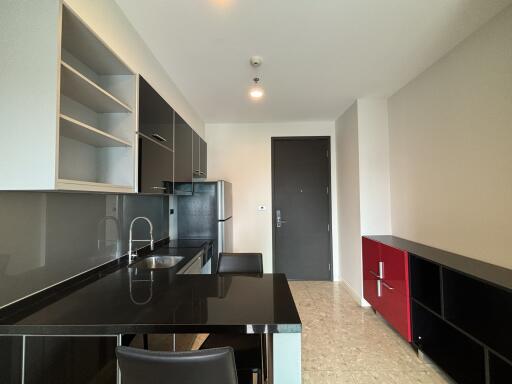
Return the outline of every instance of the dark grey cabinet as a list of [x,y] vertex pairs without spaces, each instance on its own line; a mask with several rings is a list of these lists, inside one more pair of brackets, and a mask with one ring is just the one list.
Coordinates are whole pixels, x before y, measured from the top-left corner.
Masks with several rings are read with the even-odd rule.
[[175,113],[174,124],[175,122],[175,162],[174,189],[176,194],[192,194],[193,165],[192,149],[193,145],[193,130],[181,117],[178,113]]
[[173,193],[174,167],[174,111],[147,81],[139,76],[139,98],[138,153],[138,192],[144,193],[168,194]]
[[193,156],[193,173],[194,177],[200,177],[200,141],[201,139],[199,135],[194,131],[193,132],[193,148],[192,152]]
[[207,144],[194,130],[193,135],[193,174],[194,178],[207,178]]
[[194,178],[206,177],[207,159],[207,144],[187,123],[156,91],[144,78],[139,77],[139,126],[138,130],[139,150],[139,160],[138,177],[139,193],[192,194],[193,190],[192,183]]
[[150,139],[140,135],[139,138],[139,192],[144,193],[168,194],[173,193],[173,152],[163,145]]
[[173,118],[174,112],[172,107],[168,105],[166,101],[141,77],[139,79],[139,133],[158,142],[172,150],[174,149],[173,136]]
[[199,161],[200,165],[200,176],[206,178],[207,176],[207,143],[202,139],[200,139],[200,157]]

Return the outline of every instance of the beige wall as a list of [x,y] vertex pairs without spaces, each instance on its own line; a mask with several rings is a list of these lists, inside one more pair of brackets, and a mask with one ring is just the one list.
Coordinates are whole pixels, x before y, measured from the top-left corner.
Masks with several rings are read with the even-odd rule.
[[200,135],[204,137],[204,122],[184,97],[142,39],[117,5],[113,0],[65,0],[68,5],[111,47],[131,68],[142,75],[161,95],[193,128]]
[[[269,273],[272,269],[271,160],[271,137],[296,136],[333,136],[335,125],[331,122],[300,122],[296,123],[238,124],[206,124],[206,139],[208,143],[208,178],[213,180],[220,179],[227,180],[233,184],[234,247],[236,252],[262,252],[264,257],[264,270]],[[333,233],[337,232],[336,165],[335,139],[331,139],[331,173],[333,217]],[[338,247],[337,236],[333,236],[333,273],[334,279],[338,279]],[[265,205],[267,209],[263,211],[258,211],[258,205]]]
[[509,241],[512,230],[512,7],[509,7],[479,31],[471,36],[429,69],[389,99],[390,150],[393,234],[402,237],[507,267],[512,269],[512,258]]

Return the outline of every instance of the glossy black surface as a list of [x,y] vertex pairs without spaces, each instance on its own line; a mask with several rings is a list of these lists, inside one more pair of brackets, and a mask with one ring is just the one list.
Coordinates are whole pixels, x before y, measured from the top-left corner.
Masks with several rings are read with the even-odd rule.
[[473,259],[467,257],[442,250],[414,242],[393,236],[382,235],[380,236],[365,236],[371,239],[408,252],[417,255],[426,259],[453,269],[508,289],[512,291],[512,270]]
[[178,113],[175,113],[175,154],[175,168],[174,172],[175,192],[177,194],[192,194],[193,163],[192,150],[193,134],[193,130]]
[[173,137],[173,117],[174,111],[160,95],[142,77],[139,77],[139,131],[149,137],[157,141],[172,150],[174,148]]
[[509,384],[512,380],[512,365],[491,352],[490,355],[489,365],[490,375],[490,384]]
[[512,360],[512,334],[510,330],[512,323],[512,293],[453,271],[443,269],[443,284],[445,309],[444,313],[447,320],[468,333],[486,345],[510,360]]
[[200,146],[200,137],[194,130],[193,132],[193,148],[192,152],[193,156],[193,173],[195,177],[200,177]]
[[139,163],[139,181],[138,185],[140,193],[168,194],[172,193],[173,181],[173,152],[169,149],[149,138],[139,135],[139,155],[138,159]]
[[410,258],[410,282],[411,296],[432,310],[441,315],[442,311],[441,298],[441,268],[438,264],[432,263],[422,258],[411,255]]
[[206,178],[207,176],[207,144],[204,140],[200,138],[200,169],[201,177]]
[[22,337],[2,336],[4,337],[0,337],[0,383],[21,383],[21,370],[22,348]]
[[412,305],[413,335],[413,342],[430,358],[435,362],[458,383],[477,384],[485,383],[484,348],[444,321],[436,315],[420,305],[413,300]]
[[77,290],[62,293],[53,298],[52,302],[27,308],[23,311],[0,320],[0,334],[78,335],[83,334],[90,335],[140,333],[196,333],[225,332],[246,333],[301,332],[301,323],[285,276],[280,274],[255,277],[241,276],[185,275],[176,274],[180,269],[203,249],[161,247],[153,253],[184,256],[184,260],[172,269],[151,271],[124,267]]

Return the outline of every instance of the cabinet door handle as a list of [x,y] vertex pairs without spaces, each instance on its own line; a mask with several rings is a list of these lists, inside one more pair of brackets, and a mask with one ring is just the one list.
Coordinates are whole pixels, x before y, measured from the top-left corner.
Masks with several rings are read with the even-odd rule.
[[389,290],[393,291],[394,290],[396,289],[385,282],[383,281],[382,280],[382,285]]
[[154,133],[153,132],[152,137],[153,137],[158,140],[162,142],[167,142],[167,139],[166,139],[158,134]]
[[371,270],[369,270],[370,274],[371,274],[379,279],[380,279],[380,276],[375,272]]
[[161,187],[156,186],[152,187],[153,189],[158,190],[164,190],[168,189],[165,187]]

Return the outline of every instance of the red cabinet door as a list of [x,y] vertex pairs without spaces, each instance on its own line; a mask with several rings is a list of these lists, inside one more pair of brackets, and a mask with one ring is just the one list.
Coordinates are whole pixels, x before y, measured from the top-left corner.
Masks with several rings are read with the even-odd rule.
[[373,308],[383,316],[391,326],[397,330],[409,343],[411,341],[410,308],[409,289],[408,252],[394,248],[382,243],[363,237],[363,294],[365,299],[371,304]]
[[408,342],[412,341],[410,322],[410,302],[408,296],[400,294],[395,288],[383,281],[382,282],[382,295],[380,299],[381,303],[379,312],[396,331],[405,338]]
[[382,277],[382,287],[381,308],[382,314],[386,319],[407,341],[411,342],[410,319],[410,313],[408,259],[408,252],[394,248],[381,243],[381,257],[383,264]]
[[394,248],[384,244],[381,244],[380,253],[381,251],[381,259],[383,263],[383,269],[381,278],[398,293],[401,295],[408,295],[408,252]]
[[380,282],[377,276],[379,270],[380,252],[380,243],[374,241],[363,237],[362,247],[363,259],[363,295],[366,301],[372,305],[377,311],[380,305],[379,301],[379,297],[378,293]]

